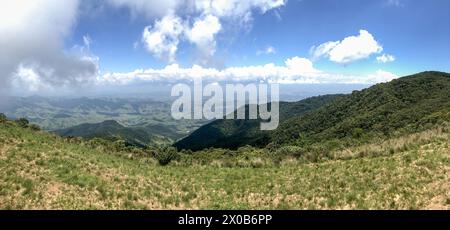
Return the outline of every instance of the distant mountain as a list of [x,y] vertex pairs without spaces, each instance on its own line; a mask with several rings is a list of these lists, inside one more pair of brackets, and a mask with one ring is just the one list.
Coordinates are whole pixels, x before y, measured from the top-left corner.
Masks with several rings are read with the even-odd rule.
[[[260,131],[260,124],[261,120],[252,120],[247,119],[243,120],[216,120],[200,128],[187,137],[177,142],[174,146],[180,149],[184,149],[199,150],[210,147],[235,149],[245,145],[250,145],[262,147],[270,140],[270,131]],[[280,102],[280,123],[294,116],[300,116],[306,113],[314,110],[344,95],[327,95],[321,96],[313,97],[296,102]],[[248,111],[248,107],[246,107],[246,111]]]
[[144,129],[147,133],[166,137],[174,141],[185,136],[190,132],[198,128],[207,122],[200,120],[188,120],[180,121],[172,119],[170,115],[170,101],[155,101],[151,99],[139,98],[90,98],[86,97],[80,98],[48,98],[36,96],[23,98],[19,97],[12,97],[6,100],[8,103],[0,107],[0,112],[4,113],[11,118],[26,118],[31,122],[40,126],[47,131],[51,131],[69,128],[80,125],[91,126],[86,124],[93,124],[100,123],[104,121],[113,120],[117,121],[124,126],[130,128],[139,127]]
[[[284,118],[280,120],[280,125],[277,130],[269,132],[263,132],[256,130],[258,121],[238,121],[221,120],[205,125],[174,145],[178,148],[195,150],[212,147],[233,148],[246,145],[264,146],[270,143],[275,146],[287,144],[291,145],[304,146],[337,140],[344,145],[349,145],[366,139],[387,137],[400,133],[411,133],[440,122],[450,122],[450,74],[441,72],[424,72],[417,74],[397,79],[388,83],[378,84],[367,89],[356,91],[349,95],[326,98],[321,97],[304,100],[294,104],[282,104],[281,108]],[[306,103],[310,105],[296,111],[301,106]]]
[[135,128],[125,127],[113,120],[110,120],[99,123],[93,124],[84,124],[64,129],[53,131],[57,134],[64,137],[82,137],[88,139],[96,138],[100,138],[114,141],[117,140],[123,140],[129,145],[144,147],[150,145],[160,144],[165,143],[170,143],[170,139],[150,132],[143,128]]

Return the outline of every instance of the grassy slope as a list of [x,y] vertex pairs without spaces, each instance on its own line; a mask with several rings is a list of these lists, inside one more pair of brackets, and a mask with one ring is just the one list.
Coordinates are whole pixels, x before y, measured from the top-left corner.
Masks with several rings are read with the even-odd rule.
[[336,153],[344,158],[319,163],[303,164],[292,161],[284,161],[282,165],[259,168],[220,168],[212,166],[197,166],[183,167],[171,165],[162,167],[148,159],[131,159],[87,147],[69,143],[58,137],[43,133],[38,133],[11,125],[0,124],[0,209],[177,209],[181,208],[196,209],[210,208],[215,209],[277,208],[284,209],[402,209],[417,208],[421,209],[450,208],[450,162],[448,129],[444,132],[432,131],[371,146],[367,146],[365,151],[379,149],[384,145],[399,146],[394,154],[390,153],[375,157],[357,157],[361,149],[349,150],[344,153]]

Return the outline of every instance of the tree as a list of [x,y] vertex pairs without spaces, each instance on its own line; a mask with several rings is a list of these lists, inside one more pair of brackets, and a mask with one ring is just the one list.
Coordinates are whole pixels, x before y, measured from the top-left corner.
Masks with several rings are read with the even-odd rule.
[[39,126],[35,124],[31,124],[30,126],[29,124],[29,128],[34,131],[40,131],[41,130],[40,126]]
[[27,128],[29,124],[29,121],[27,119],[23,118],[20,118],[15,121],[19,126],[23,128]]

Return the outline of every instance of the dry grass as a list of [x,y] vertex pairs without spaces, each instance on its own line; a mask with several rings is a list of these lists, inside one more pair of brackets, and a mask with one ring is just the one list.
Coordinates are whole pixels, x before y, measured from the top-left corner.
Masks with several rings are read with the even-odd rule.
[[[302,163],[292,159],[285,159],[281,164],[261,167],[221,167],[221,161],[211,165],[180,166],[172,165],[161,167],[154,161],[130,159],[64,141],[51,135],[3,125],[0,130],[0,209],[7,209],[450,209],[450,158],[448,129],[437,129],[376,144],[369,145],[334,153],[336,159],[318,163]],[[261,159],[256,159],[249,163],[257,165],[263,164]]]

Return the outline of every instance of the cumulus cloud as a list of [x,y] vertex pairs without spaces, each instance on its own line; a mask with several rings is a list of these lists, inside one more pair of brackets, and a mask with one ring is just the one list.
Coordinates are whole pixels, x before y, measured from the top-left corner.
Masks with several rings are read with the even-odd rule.
[[[199,0],[197,1],[187,0],[174,3],[169,2],[164,8],[163,12],[165,12],[161,19],[156,19],[153,25],[145,27],[142,38],[148,51],[157,58],[170,62],[174,62],[179,44],[185,41],[195,45],[198,48],[200,55],[199,61],[202,65],[208,63],[210,58],[215,54],[217,41],[216,40],[217,34],[224,29],[223,22],[232,21],[234,26],[239,23],[242,26],[247,26],[252,20],[252,14],[255,10],[263,14],[270,10],[283,6],[286,2],[283,0],[251,0],[247,1],[237,0]],[[145,11],[146,7],[139,1],[136,2],[128,0],[109,0],[115,5],[129,7],[132,12],[138,12]],[[152,8],[150,14],[155,15]],[[169,27],[166,31],[165,26]],[[139,8],[139,10],[134,9]]]
[[162,1],[160,0],[106,0],[109,5],[119,8],[124,7],[128,8],[131,12],[133,16],[138,16],[143,15],[149,18],[159,18],[171,13],[176,12],[181,15],[189,15],[193,16],[204,15],[213,15],[222,18],[236,18],[241,19],[251,14],[251,11],[255,9],[260,11],[261,13],[265,13],[270,10],[285,5],[286,0],[244,0],[246,1],[238,0],[166,0]]
[[374,74],[370,74],[368,77],[368,80],[371,82],[375,83],[388,82],[397,78],[398,78],[398,76],[390,72],[382,70],[377,70]]
[[98,73],[97,58],[82,52],[63,51],[63,38],[69,34],[76,19],[79,2],[75,0],[60,1],[56,0],[37,0],[33,1],[21,0],[14,1],[2,1],[0,12],[1,17],[0,24],[0,45],[1,49],[0,56],[0,87],[4,89],[16,86],[19,90],[24,89],[38,90],[40,85],[60,86],[69,85],[75,85],[92,80]]
[[189,41],[195,44],[199,49],[201,53],[203,60],[207,60],[209,57],[213,56],[216,50],[216,43],[215,38],[216,34],[220,31],[222,27],[220,23],[218,17],[210,15],[206,15],[205,17],[197,19],[194,23],[192,28],[187,31],[186,33]]
[[222,18],[227,17],[237,17],[241,18],[246,15],[254,9],[258,9],[261,13],[265,13],[268,11],[285,5],[286,1],[284,0],[250,0],[246,1],[238,0],[202,0],[198,1],[194,1],[196,11],[201,11],[202,13],[211,14]]
[[367,30],[360,30],[358,36],[350,36],[345,38],[341,41],[332,41],[324,43],[316,47],[312,47],[311,50],[312,57],[316,59],[321,57],[325,57],[334,62],[341,64],[347,64],[359,60],[368,58],[370,55],[383,52],[383,48]]
[[322,44],[316,47],[312,47],[310,51],[314,60],[318,59],[323,56],[327,56],[340,42],[339,41],[335,41],[335,42],[330,41]]
[[153,27],[149,26],[145,28],[142,36],[142,40],[144,43],[148,51],[158,58],[165,60],[169,62],[174,62],[177,50],[178,49],[179,37],[183,32],[185,28],[184,28],[182,20],[179,17],[171,14],[165,16],[160,20],[156,21]]
[[130,9],[132,15],[135,17],[142,15],[146,16],[148,18],[152,18],[161,17],[166,15],[172,12],[176,9],[178,5],[184,3],[184,1],[174,0],[162,0],[164,1],[158,0],[106,0],[111,6],[120,8],[121,7],[125,7]]
[[206,81],[213,82],[259,82],[282,83],[286,84],[291,83],[350,83],[348,84],[359,83],[370,84],[389,81],[398,77],[394,74],[381,70],[369,75],[353,75],[327,72],[316,69],[313,64],[309,59],[298,57],[293,57],[286,60],[284,65],[276,65],[272,63],[261,65],[238,67],[231,67],[220,70],[215,68],[205,68],[198,65],[194,65],[189,68],[183,68],[176,64],[169,65],[162,69],[142,69],[127,73],[108,73],[98,77],[98,84],[103,85],[114,85],[129,84],[137,82],[153,82],[176,83],[187,81],[191,81],[196,78],[201,78]]
[[[328,72],[317,69],[311,60],[300,57],[289,58],[281,65],[270,63],[262,65],[231,67],[220,69],[196,65],[188,68],[184,68],[175,63],[179,44],[184,41],[195,45],[205,59],[212,57],[217,49],[217,35],[225,29],[224,20],[242,20],[249,23],[255,10],[261,13],[283,6],[286,2],[282,0],[257,0],[241,1],[235,0],[173,1],[108,0],[113,7],[129,7],[134,14],[145,14],[149,17],[156,17],[152,24],[144,28],[142,35],[142,45],[153,55],[171,63],[162,69],[142,69],[127,73],[113,73],[99,74],[99,58],[89,52],[93,41],[89,34],[82,37],[82,45],[65,51],[63,41],[70,33],[78,15],[79,0],[37,0],[33,1],[23,0],[1,2],[0,13],[2,17],[0,21],[0,48],[0,94],[4,93],[3,89],[10,86],[20,91],[41,92],[72,87],[84,83],[89,83],[94,86],[122,85],[137,81],[175,83],[201,77],[207,80],[217,82],[262,81],[284,83],[375,83],[388,81],[398,77],[395,74],[380,70],[372,74],[361,76]],[[367,57],[374,53],[381,53],[382,48],[368,31],[361,30],[359,36],[352,36],[336,42],[327,42],[312,49],[313,58],[327,57],[332,61],[344,64]],[[275,48],[268,46],[263,51],[267,54],[276,53]],[[382,60],[391,58],[387,55]]]
[[383,63],[392,62],[396,60],[396,58],[392,55],[387,54],[383,54],[383,55],[377,57],[376,59],[378,63]]

